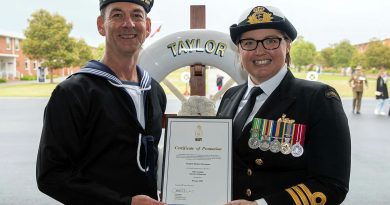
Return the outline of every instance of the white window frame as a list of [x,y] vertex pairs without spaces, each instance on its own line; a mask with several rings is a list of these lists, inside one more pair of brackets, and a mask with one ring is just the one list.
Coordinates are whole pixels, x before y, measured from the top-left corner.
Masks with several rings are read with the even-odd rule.
[[6,50],[11,50],[12,46],[11,38],[10,37],[6,37]]
[[26,58],[25,61],[25,70],[30,70],[30,59]]
[[15,37],[15,50],[18,51],[20,50],[20,43],[19,39],[16,39]]
[[33,63],[33,70],[37,70],[38,66],[38,62],[36,59]]

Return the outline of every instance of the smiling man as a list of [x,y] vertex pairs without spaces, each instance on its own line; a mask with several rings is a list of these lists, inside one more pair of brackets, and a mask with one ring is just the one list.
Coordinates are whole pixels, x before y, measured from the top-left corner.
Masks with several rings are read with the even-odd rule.
[[100,34],[106,38],[104,57],[99,61],[92,60],[83,68],[58,85],[54,91],[46,107],[44,115],[44,122],[37,160],[37,183],[40,190],[55,199],[65,204],[122,205],[160,205],[164,203],[157,201],[157,191],[156,168],[158,150],[157,146],[161,135],[161,120],[166,107],[166,96],[160,85],[144,70],[136,65],[143,42],[150,35],[151,21],[147,15],[153,5],[153,0],[100,0],[101,15],[97,19],[97,27]]

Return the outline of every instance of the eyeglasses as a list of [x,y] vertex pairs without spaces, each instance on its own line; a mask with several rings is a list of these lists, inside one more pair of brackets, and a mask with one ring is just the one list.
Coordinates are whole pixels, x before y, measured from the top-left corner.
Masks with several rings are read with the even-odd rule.
[[266,38],[261,40],[249,39],[243,39],[239,40],[239,43],[242,49],[247,51],[251,51],[256,49],[258,46],[259,42],[261,42],[262,46],[267,50],[273,50],[279,48],[281,42],[283,38],[275,37],[271,37],[273,38]]

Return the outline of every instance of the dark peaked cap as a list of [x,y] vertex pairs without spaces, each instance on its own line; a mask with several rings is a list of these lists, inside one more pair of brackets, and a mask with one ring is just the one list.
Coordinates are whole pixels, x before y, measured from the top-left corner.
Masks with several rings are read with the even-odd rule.
[[259,29],[277,29],[285,32],[292,41],[297,37],[297,32],[293,25],[290,22],[278,8],[270,6],[256,6],[245,11],[240,18],[238,24],[233,24],[230,28],[230,35],[233,42],[237,44],[240,37],[242,33],[252,30]]
[[149,13],[153,5],[154,0],[99,0],[100,4],[100,10],[106,6],[111,3],[120,2],[127,2],[134,3],[140,5],[145,9],[146,13]]

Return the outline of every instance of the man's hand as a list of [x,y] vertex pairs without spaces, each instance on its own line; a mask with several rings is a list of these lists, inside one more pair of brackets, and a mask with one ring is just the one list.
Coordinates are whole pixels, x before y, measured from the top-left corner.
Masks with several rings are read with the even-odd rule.
[[236,200],[232,201],[224,205],[258,205],[257,202],[253,201],[241,200]]
[[165,205],[165,203],[161,202],[158,201],[148,196],[144,195],[137,195],[132,197],[132,201],[131,205]]

